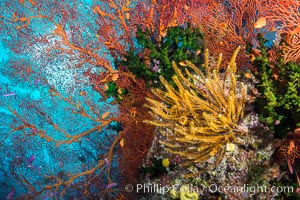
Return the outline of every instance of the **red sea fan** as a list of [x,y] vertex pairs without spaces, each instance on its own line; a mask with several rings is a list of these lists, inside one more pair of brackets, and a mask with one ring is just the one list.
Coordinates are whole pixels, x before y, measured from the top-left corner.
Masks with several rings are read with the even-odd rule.
[[123,72],[120,77],[117,81],[117,85],[127,90],[128,94],[124,96],[119,107],[120,115],[118,120],[122,125],[123,129],[120,133],[123,143],[118,151],[118,161],[120,170],[126,178],[124,181],[127,183],[138,183],[139,179],[139,170],[142,166],[144,160],[153,141],[155,132],[155,126],[149,125],[144,123],[143,120],[151,118],[151,116],[148,112],[148,108],[143,105],[146,103],[145,97],[149,96],[151,93],[143,80],[136,80],[133,75],[127,72]]

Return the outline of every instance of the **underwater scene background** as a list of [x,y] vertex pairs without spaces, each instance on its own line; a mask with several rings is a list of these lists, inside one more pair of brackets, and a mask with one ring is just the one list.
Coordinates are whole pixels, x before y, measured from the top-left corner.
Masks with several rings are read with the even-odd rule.
[[106,0],[99,1],[89,0],[60,1],[52,0],[1,0],[0,9],[0,61],[0,199],[68,199],[72,200],[99,199],[179,199],[183,200],[214,199],[300,199],[299,159],[300,151],[300,2],[296,0]]

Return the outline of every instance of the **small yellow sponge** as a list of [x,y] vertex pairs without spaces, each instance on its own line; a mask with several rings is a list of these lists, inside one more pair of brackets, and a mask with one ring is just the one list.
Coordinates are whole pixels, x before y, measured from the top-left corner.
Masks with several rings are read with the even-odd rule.
[[163,167],[167,168],[168,166],[169,168],[170,162],[168,158],[166,158],[162,160],[162,163]]

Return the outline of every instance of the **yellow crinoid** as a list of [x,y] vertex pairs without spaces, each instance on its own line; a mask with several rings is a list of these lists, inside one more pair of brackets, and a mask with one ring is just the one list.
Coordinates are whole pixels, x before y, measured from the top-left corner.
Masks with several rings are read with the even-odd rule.
[[207,49],[204,53],[204,60],[203,69],[198,68],[189,61],[185,61],[178,63],[185,68],[181,71],[174,61],[172,65],[176,73],[172,78],[175,84],[173,88],[161,75],[160,80],[167,90],[153,89],[152,92],[158,98],[154,99],[147,98],[148,102],[146,106],[149,107],[153,115],[154,120],[145,120],[145,122],[160,127],[160,132],[163,136],[160,142],[167,151],[176,155],[180,155],[183,160],[182,165],[185,166],[193,163],[205,161],[214,156],[216,162],[221,160],[224,156],[226,144],[236,142],[237,137],[247,133],[239,124],[243,117],[243,113],[247,92],[246,85],[236,80],[236,66],[235,59],[240,48],[238,47],[233,54],[231,60],[223,73],[219,73],[222,59],[222,55],[219,56],[217,62],[214,66],[209,64],[209,54]]

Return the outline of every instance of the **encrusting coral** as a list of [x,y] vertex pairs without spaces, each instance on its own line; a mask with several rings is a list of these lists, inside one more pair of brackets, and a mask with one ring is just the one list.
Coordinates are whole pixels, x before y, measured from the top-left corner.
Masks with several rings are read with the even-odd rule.
[[[153,89],[152,92],[159,99],[153,99],[147,98],[148,103],[146,106],[150,108],[153,115],[153,120],[145,120],[145,122],[160,127],[160,132],[163,136],[160,142],[168,152],[178,155],[183,159],[182,166],[186,166],[198,162],[203,162],[214,156],[216,165],[221,160],[225,153],[226,143],[239,142],[238,137],[247,133],[247,130],[239,123],[243,117],[247,93],[246,85],[236,80],[236,65],[235,60],[240,48],[239,46],[234,52],[230,61],[224,73],[220,73],[220,68],[222,60],[221,53],[215,66],[208,63],[209,55],[208,50],[205,50],[205,62],[202,69],[197,67],[188,61],[183,61],[178,63],[185,68],[181,71],[174,61],[172,65],[176,73],[172,78],[175,84],[174,88],[160,75],[160,79],[167,90]],[[195,72],[193,73],[187,69],[191,69]]]

